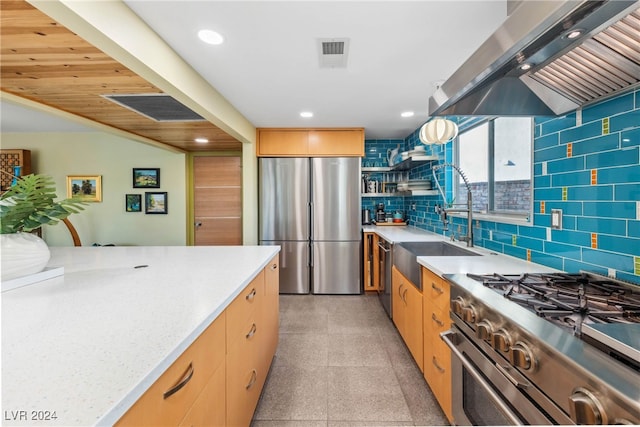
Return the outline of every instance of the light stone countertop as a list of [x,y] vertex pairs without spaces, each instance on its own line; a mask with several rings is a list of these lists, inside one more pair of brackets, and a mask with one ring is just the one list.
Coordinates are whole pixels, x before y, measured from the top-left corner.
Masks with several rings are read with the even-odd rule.
[[391,243],[419,241],[439,241],[444,240],[443,236],[424,230],[411,226],[385,226],[365,225],[363,228],[363,232],[374,232],[386,240]]
[[[279,246],[191,247],[105,247],[51,248],[52,256],[48,266],[65,266],[65,275],[2,293],[2,395],[3,425],[111,425],[122,415],[254,278],[279,251]],[[32,420],[32,411],[55,411],[58,419],[50,421]]]
[[558,270],[514,257],[488,250],[482,247],[468,248],[464,242],[451,242],[444,236],[410,226],[383,226],[367,225],[363,227],[363,232],[374,232],[391,243],[425,241],[446,241],[451,244],[477,253],[483,256],[423,256],[417,258],[418,263],[440,276],[447,274],[464,274],[468,273],[483,274],[491,274],[495,273],[510,274],[557,272]]

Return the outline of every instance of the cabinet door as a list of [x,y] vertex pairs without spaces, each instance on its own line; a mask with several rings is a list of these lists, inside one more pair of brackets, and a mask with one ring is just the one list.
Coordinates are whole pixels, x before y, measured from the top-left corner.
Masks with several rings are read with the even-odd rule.
[[279,258],[277,254],[265,268],[265,299],[262,308],[262,314],[265,331],[263,336],[265,341],[264,362],[266,370],[268,370],[278,345],[279,331]]
[[253,319],[257,318],[256,313],[264,299],[264,291],[265,275],[263,270],[253,280],[232,302],[225,311],[227,319],[226,336],[227,353],[237,342],[244,339],[247,332],[246,324],[249,318]]
[[450,350],[440,338],[439,334],[449,329],[451,322],[449,315],[450,288],[448,282],[426,268],[422,268],[423,303],[424,351],[424,376],[449,421],[453,421],[451,408],[452,404],[451,377],[451,361]]
[[226,371],[226,426],[248,426],[253,416],[266,375],[262,367],[261,359],[265,355],[261,351],[263,342],[262,336],[265,332],[262,323],[255,317],[250,316],[243,328],[243,337],[235,341],[232,347],[228,349]]
[[423,371],[423,312],[422,295],[418,289],[410,282],[405,277],[405,282],[408,283],[405,299],[406,309],[406,315],[404,320],[405,340],[409,349],[421,371]]
[[378,285],[374,278],[373,270],[378,258],[374,255],[374,239],[375,233],[368,232],[363,234],[364,243],[363,246],[363,267],[364,291],[378,291]]
[[259,129],[257,140],[257,156],[308,156],[308,130],[302,130],[266,129]]
[[401,335],[404,339],[404,327],[405,323],[406,309],[404,298],[404,294],[406,291],[406,284],[403,276],[394,266],[392,269],[392,290],[391,297],[392,305],[393,321]]
[[351,156],[360,157],[364,156],[364,131],[361,129],[347,129],[343,130],[313,130],[309,131],[308,145],[309,147],[309,154],[313,156]]
[[374,287],[380,292],[383,292],[384,290],[380,285],[380,271],[379,256],[380,256],[379,252],[380,250],[378,244],[380,239],[378,235],[374,233],[373,236],[373,266],[372,270]]
[[451,421],[452,419],[452,413],[451,408],[452,404],[451,373],[451,359],[450,350],[440,338],[439,334],[449,329],[450,325],[448,309],[446,312],[435,310],[432,313],[434,325],[433,334],[431,339],[432,343],[433,353],[430,363],[431,364],[433,383],[432,390],[444,412]]
[[214,372],[219,366],[224,364],[225,322],[225,315],[223,312],[197,339],[165,372],[130,409],[115,425],[122,426],[174,426],[179,424],[192,406]]
[[223,362],[210,378],[203,391],[201,392],[196,401],[180,424],[181,427],[220,426],[224,426],[226,421],[225,377],[225,365]]
[[448,283],[443,279],[429,270],[423,267],[422,270],[422,286],[424,291],[424,295],[432,302],[434,306],[441,310],[448,309],[450,302],[450,291]]

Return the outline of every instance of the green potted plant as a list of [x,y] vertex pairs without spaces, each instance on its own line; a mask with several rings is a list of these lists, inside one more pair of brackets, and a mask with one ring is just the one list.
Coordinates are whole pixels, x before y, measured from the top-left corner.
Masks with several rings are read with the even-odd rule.
[[10,189],[0,195],[0,236],[2,280],[8,280],[42,271],[48,262],[50,254],[45,241],[30,232],[44,225],[52,225],[74,213],[84,210],[83,206],[84,202],[71,199],[67,199],[56,202],[55,185],[53,179],[49,176],[37,174],[30,174],[17,179]]

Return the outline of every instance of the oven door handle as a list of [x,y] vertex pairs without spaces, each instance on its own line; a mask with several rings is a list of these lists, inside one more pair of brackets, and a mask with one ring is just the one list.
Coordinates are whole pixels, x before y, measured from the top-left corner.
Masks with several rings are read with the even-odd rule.
[[454,341],[458,335],[457,331],[451,330],[440,333],[441,338],[450,349],[455,357],[459,360],[466,369],[482,387],[489,396],[502,411],[507,418],[515,425],[523,425],[522,420],[504,403],[502,398],[495,392],[491,386],[469,361],[468,361],[464,355],[456,346]]

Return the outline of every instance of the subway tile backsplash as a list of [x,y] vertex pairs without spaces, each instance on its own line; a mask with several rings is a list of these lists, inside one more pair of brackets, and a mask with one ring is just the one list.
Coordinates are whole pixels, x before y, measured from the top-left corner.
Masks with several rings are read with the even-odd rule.
[[[583,270],[606,274],[613,273],[617,277],[640,285],[640,90],[636,90],[558,117],[535,117],[533,165],[534,198],[532,215],[533,221],[528,225],[518,225],[474,219],[475,245],[569,272]],[[443,202],[440,196],[395,197],[385,203],[406,213],[411,225],[442,234],[442,223],[434,211],[435,205]],[[409,150],[419,143],[418,129],[403,140],[365,140],[366,154],[362,165],[385,161],[387,149],[400,145],[401,150]],[[440,158],[435,163],[452,160],[452,143],[441,146],[427,147],[427,152],[433,151]],[[550,230],[550,209],[563,209],[563,230]],[[411,179],[430,179],[432,165],[425,165],[411,172]],[[464,234],[466,230],[466,218],[451,218],[450,230]],[[363,199],[363,208],[377,201]]]

